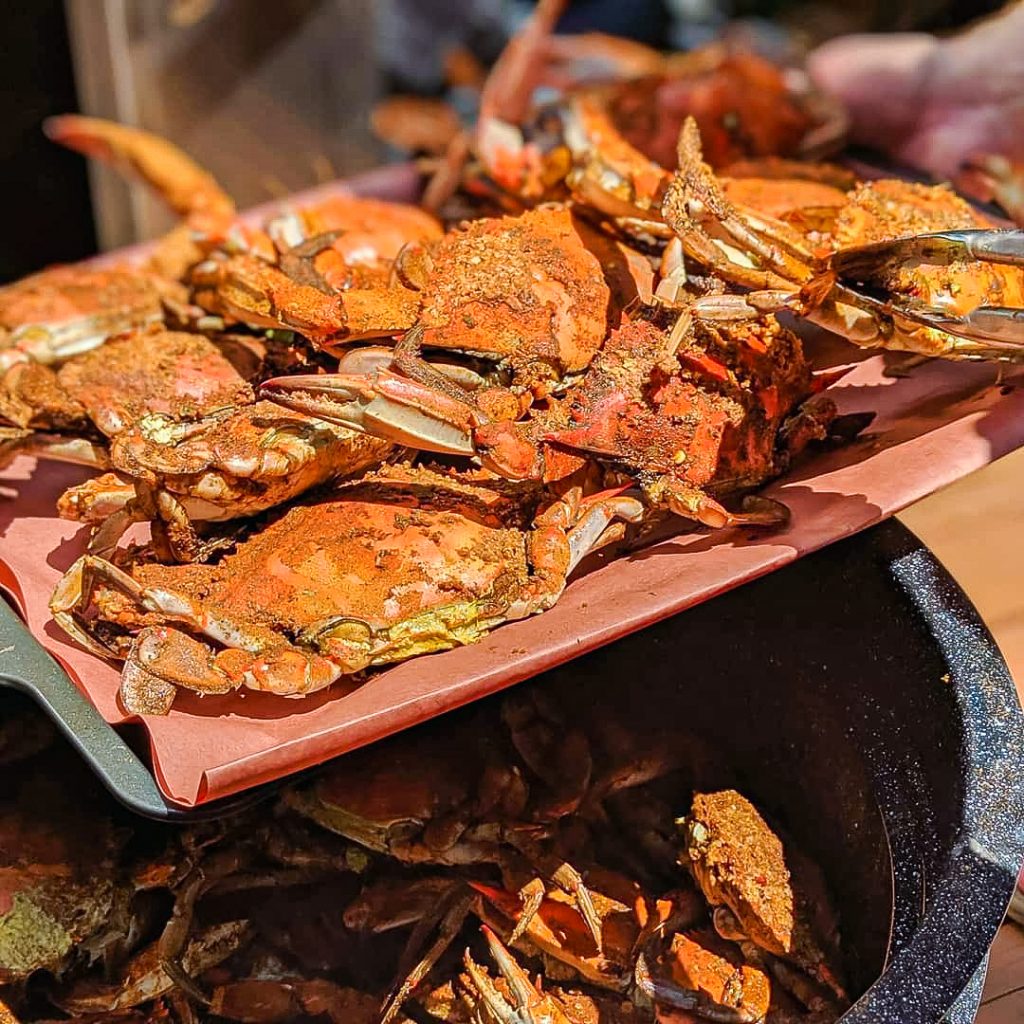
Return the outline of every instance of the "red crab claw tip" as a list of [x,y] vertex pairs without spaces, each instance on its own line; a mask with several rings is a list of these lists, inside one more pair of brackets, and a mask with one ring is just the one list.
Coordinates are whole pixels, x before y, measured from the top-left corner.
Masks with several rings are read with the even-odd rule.
[[518,896],[503,889],[483,883],[475,882],[469,882],[470,886],[484,897],[502,913],[513,921],[518,919],[522,909],[521,902]]

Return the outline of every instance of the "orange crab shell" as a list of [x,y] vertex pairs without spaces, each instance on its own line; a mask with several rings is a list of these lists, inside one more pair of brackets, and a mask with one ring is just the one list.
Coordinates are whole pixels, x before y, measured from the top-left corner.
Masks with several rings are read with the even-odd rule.
[[768,976],[760,969],[745,963],[736,948],[720,939],[711,928],[704,928],[674,935],[667,956],[672,980],[682,988],[696,992],[699,998],[716,1007],[726,1007],[742,1014],[743,1020],[762,1020],[768,1011],[771,1000],[771,986]]
[[629,83],[619,88],[612,104],[613,117],[627,139],[644,154],[668,169],[676,165],[676,144],[684,117],[695,116],[700,129],[707,160],[714,167],[721,167],[744,157],[793,154],[814,122],[793,95],[780,68],[753,53],[711,51],[695,62],[691,53],[668,67],[666,74]]
[[448,235],[433,254],[434,270],[420,317],[424,330],[423,345],[508,359],[512,365],[547,367],[542,375],[557,377],[586,368],[607,333],[611,295],[598,258],[588,249],[584,228],[566,207],[543,207],[519,216],[472,221],[464,230]]
[[120,312],[133,323],[143,323],[161,316],[160,294],[150,278],[138,273],[116,270],[93,270],[70,266],[51,268],[0,288],[0,328],[14,329],[29,324],[51,325],[86,317]]
[[420,208],[412,205],[364,197],[335,195],[312,205],[299,207],[297,211],[310,236],[332,231],[342,231],[341,235],[331,247],[351,265],[363,265],[394,260],[402,248],[409,243],[427,244],[442,238],[443,230],[438,220]]
[[[341,500],[290,509],[281,519],[226,560],[222,572],[212,568],[198,586],[219,609],[233,617],[274,628],[299,629],[329,617],[347,614],[379,626],[463,599],[471,601],[483,597],[508,568],[523,560],[520,534],[455,510],[425,510],[368,496],[362,501],[353,493]],[[174,569],[148,565],[138,573],[147,586],[175,584],[195,593],[195,584],[175,578]]]
[[647,321],[636,321],[613,333],[586,381],[569,396],[570,420],[565,429],[552,432],[547,439],[556,445],[600,454],[644,472],[671,473],[675,478],[698,487],[720,480],[736,482],[769,477],[775,469],[776,440],[782,421],[811,390],[810,371],[796,338],[772,318],[759,326],[730,326],[729,361],[697,343],[681,349],[678,354],[681,370],[669,374],[657,367],[649,380],[635,380],[635,367],[646,361],[643,354],[658,350],[664,340],[662,330]]
[[59,384],[81,401],[96,426],[110,437],[145,415],[154,414],[183,419],[198,418],[206,414],[253,402],[253,390],[218,347],[201,335],[178,332],[153,331],[136,333],[110,342],[66,364],[58,373]]

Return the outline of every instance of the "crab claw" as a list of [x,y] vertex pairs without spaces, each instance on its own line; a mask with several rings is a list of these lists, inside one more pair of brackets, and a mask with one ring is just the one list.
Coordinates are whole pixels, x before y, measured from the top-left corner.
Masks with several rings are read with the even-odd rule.
[[49,139],[105,163],[130,176],[139,178],[155,190],[173,211],[183,216],[204,213],[227,218],[233,217],[235,210],[234,203],[213,177],[173,144],[144,130],[101,119],[79,115],[64,115],[47,118],[42,126]]
[[832,255],[828,262],[831,269],[840,276],[860,280],[874,280],[910,262],[919,262],[937,266],[945,266],[960,260],[970,260],[1024,267],[1024,229],[965,229],[928,233],[843,249]]
[[482,414],[468,401],[464,403],[432,388],[386,370],[378,370],[368,374],[300,375],[268,379],[260,387],[261,396],[285,407],[362,432],[420,449],[449,454],[473,455],[475,451],[472,431],[482,420]]
[[[986,230],[979,229],[935,232],[845,249],[834,254],[828,262],[828,271],[839,280],[845,279],[859,284],[884,283],[887,276],[912,263],[946,266],[958,261],[984,262],[1024,268],[1024,229]],[[857,292],[856,303],[882,316],[904,321],[913,329],[915,325],[949,336],[953,340],[949,346],[953,353],[964,357],[989,358],[1016,361],[1024,360],[1024,308],[983,305],[962,314],[910,299],[892,301]]]

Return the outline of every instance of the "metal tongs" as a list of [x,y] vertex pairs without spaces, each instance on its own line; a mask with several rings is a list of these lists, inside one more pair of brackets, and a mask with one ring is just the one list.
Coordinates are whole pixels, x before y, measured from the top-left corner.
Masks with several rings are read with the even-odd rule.
[[[882,282],[892,272],[916,263],[945,267],[957,262],[970,261],[1007,265],[1021,269],[1024,292],[1024,229],[965,229],[929,233],[844,249],[832,255],[827,266],[841,279],[863,285]],[[1024,362],[1024,308],[983,305],[961,315],[955,314],[913,298],[901,298],[897,304],[857,292],[860,298],[888,315],[894,313],[930,327],[958,336],[1005,346],[1005,358]]]

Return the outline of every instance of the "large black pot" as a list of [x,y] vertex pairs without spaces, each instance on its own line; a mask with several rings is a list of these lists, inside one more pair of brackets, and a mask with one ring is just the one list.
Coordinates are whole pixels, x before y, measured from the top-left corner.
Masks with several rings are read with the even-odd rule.
[[[863,995],[843,1018],[844,1024],[923,1024],[944,1019],[958,1024],[974,1020],[990,946],[1012,893],[1024,849],[1024,721],[1012,681],[996,646],[969,601],[931,554],[904,528],[892,522],[568,664],[526,685],[558,688],[571,700],[592,701],[596,691],[632,718],[679,723],[680,737],[699,735],[721,750],[730,779],[772,815],[824,869],[839,908],[852,990]],[[96,759],[97,742],[82,743],[71,718],[61,724],[107,785],[135,810],[168,817],[160,798],[140,789],[140,779],[155,792],[152,780],[135,759]],[[25,677],[13,681],[42,699]]]
[[990,947],[1011,896],[1024,849],[1024,720],[1006,664],[974,608],[936,559],[904,527],[891,522],[550,673],[543,683],[584,693],[597,682],[618,690],[632,713],[645,709],[663,723],[667,718],[721,746],[744,791],[779,819],[825,870],[840,911],[850,978],[863,997],[842,1017],[844,1024],[916,1024],[974,1020]]

